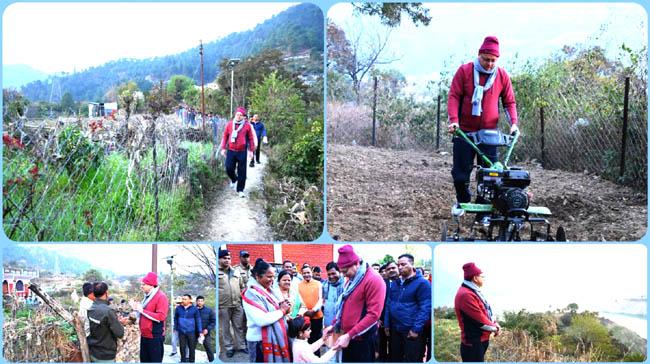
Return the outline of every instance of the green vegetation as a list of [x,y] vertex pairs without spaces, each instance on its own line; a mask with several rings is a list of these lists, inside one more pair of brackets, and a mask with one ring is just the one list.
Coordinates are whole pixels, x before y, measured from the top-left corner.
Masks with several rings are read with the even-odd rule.
[[[522,310],[515,312],[505,312],[499,322],[503,330],[501,335],[492,338],[487,355],[490,361],[510,361],[514,362],[529,361],[645,361],[645,341],[636,336],[638,340],[623,340],[622,332],[630,333],[630,331],[599,318],[597,312],[578,312],[576,304],[571,304],[566,309],[542,313],[533,313]],[[459,361],[459,352],[460,332],[453,308],[442,307],[434,309],[435,325],[435,346],[434,355],[438,361]]]
[[267,200],[267,213],[275,234],[280,239],[299,241],[307,241],[315,239],[321,234],[323,227],[323,211],[322,196],[324,158],[323,141],[323,126],[322,109],[317,102],[306,100],[310,95],[301,91],[294,81],[282,77],[275,71],[264,77],[260,82],[254,84],[251,91],[251,112],[260,114],[268,131],[273,148],[268,152],[269,162],[265,183],[264,193]]
[[[18,147],[5,148],[3,182],[5,188],[3,198],[5,231],[12,240],[44,240],[53,241],[76,240],[136,240],[150,241],[155,240],[156,234],[152,150],[149,148],[134,172],[132,163],[124,152],[112,152],[107,154],[99,144],[91,140],[77,126],[70,126],[63,130],[59,138],[58,152],[65,157],[50,163],[32,162],[33,151]],[[186,141],[182,146],[187,150],[187,171],[189,178],[189,188],[184,188],[182,183],[160,182],[159,200],[160,216],[160,241],[179,241],[197,210],[202,206],[204,190],[223,179],[224,175],[220,168],[209,164],[217,162],[210,158],[212,145]],[[165,148],[158,146],[158,158],[159,171],[167,157]],[[5,143],[6,147],[14,140],[7,136]]]

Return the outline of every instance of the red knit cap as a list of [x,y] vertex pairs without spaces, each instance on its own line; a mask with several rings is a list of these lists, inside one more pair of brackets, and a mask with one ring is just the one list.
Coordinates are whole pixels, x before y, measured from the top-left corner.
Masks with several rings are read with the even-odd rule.
[[148,285],[153,286],[158,286],[157,277],[156,273],[150,272],[146,274],[146,275],[142,280],[142,282]]
[[247,110],[243,107],[238,107],[236,110],[236,112],[240,112],[241,114],[245,116],[247,114]]
[[345,268],[353,265],[360,261],[360,259],[353,249],[352,245],[345,245],[338,249],[339,256],[337,262],[338,268]]
[[465,280],[470,280],[475,276],[479,275],[483,272],[472,262],[463,265],[464,277]]
[[487,36],[484,40],[484,41],[479,50],[479,54],[484,53],[490,54],[495,56],[498,57],[500,56],[499,51],[499,43],[498,39],[494,36]]

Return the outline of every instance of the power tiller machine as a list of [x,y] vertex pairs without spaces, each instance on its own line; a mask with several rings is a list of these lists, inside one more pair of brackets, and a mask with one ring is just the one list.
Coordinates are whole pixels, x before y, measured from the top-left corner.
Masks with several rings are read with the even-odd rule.
[[[488,203],[462,203],[452,206],[452,223],[444,222],[442,226],[442,241],[566,241],[565,230],[559,226],[554,236],[551,233],[551,225],[547,218],[552,215],[548,207],[530,206],[530,196],[527,189],[531,182],[529,172],[521,168],[508,166],[511,155],[520,135],[518,131],[510,135],[502,133],[497,130],[484,130],[468,135],[457,127],[455,134],[466,142],[474,149],[485,166],[476,166],[477,196]],[[497,161],[493,163],[477,145],[481,143],[502,147],[508,147],[503,162]],[[462,219],[467,214],[477,214],[479,218],[474,218],[467,234],[463,235],[462,228]],[[525,226],[529,226],[528,232]]]

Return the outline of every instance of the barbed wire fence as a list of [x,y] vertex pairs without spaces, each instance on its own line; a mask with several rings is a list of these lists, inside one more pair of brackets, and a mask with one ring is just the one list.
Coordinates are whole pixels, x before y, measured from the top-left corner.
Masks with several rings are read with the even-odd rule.
[[223,130],[224,122],[216,119],[209,131],[185,127],[176,116],[163,116],[155,119],[150,115],[135,115],[127,119],[122,116],[112,119],[105,118],[49,120],[32,123],[28,120],[17,120],[4,125],[3,144],[3,224],[6,236],[15,241],[59,241],[164,240],[168,238],[167,233],[179,219],[179,211],[188,207],[190,199],[202,197],[208,184],[208,170],[217,172],[222,170],[216,151],[216,138]]
[[[513,154],[514,161],[537,161],[548,169],[558,169],[567,171],[592,173],[620,184],[628,185],[640,190],[645,190],[647,186],[647,106],[646,83],[635,78],[620,77],[615,84],[600,85],[601,89],[594,89],[591,84],[576,82],[571,93],[556,90],[545,95],[546,105],[539,106],[523,98],[517,105],[522,136]],[[396,149],[410,149],[452,152],[451,138],[447,132],[447,93],[441,89],[429,100],[420,103],[418,108],[409,109],[414,103],[405,98],[396,97],[380,86],[376,88],[367,88],[361,105],[329,101],[328,106],[328,142]],[[500,125],[504,132],[508,131],[504,113],[501,109]],[[373,111],[375,116],[375,138],[373,144]],[[381,102],[373,104],[374,91]]]

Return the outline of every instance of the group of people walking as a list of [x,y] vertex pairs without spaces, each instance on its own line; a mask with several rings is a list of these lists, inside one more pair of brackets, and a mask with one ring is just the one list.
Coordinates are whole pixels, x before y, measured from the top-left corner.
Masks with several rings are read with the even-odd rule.
[[226,171],[230,180],[230,188],[234,189],[241,198],[245,197],[244,191],[245,187],[247,167],[254,167],[256,163],[260,164],[261,143],[267,144],[268,142],[265,126],[256,113],[250,119],[247,119],[247,110],[243,107],[238,107],[232,120],[226,123],[220,147],[221,155],[226,158],[225,165]]
[[[79,305],[79,316],[84,319],[84,326],[91,362],[115,362],[118,348],[118,340],[125,335],[125,325],[136,321],[139,328],[139,362],[162,362],[164,354],[165,328],[167,318],[170,308],[167,296],[160,288],[157,275],[151,272],[141,279],[141,288],[145,298],[140,302],[131,299],[128,303],[131,314],[122,314],[110,301],[108,284],[104,282],[87,282],[82,285],[83,296]],[[197,342],[203,344],[210,361],[214,359],[213,340],[211,333],[216,323],[214,311],[205,305],[204,297],[200,296],[196,297],[196,307],[192,302],[192,296],[186,293],[175,309],[172,344],[176,340],[180,342],[181,362],[194,362]]]
[[344,245],[338,251],[338,260],[330,262],[325,267],[326,278],[321,276],[321,269],[304,262],[297,271],[294,261],[284,261],[277,274],[274,265],[258,257],[252,265],[247,251],[240,251],[241,264],[232,267],[230,251],[219,250],[219,328],[226,357],[233,357],[236,351],[248,354],[250,362],[326,362],[332,360],[347,362],[424,362],[431,354],[430,330],[431,302],[431,284],[414,265],[414,256],[403,253],[397,261],[387,263],[395,273],[384,278],[379,273],[380,268],[362,260],[351,245]]

